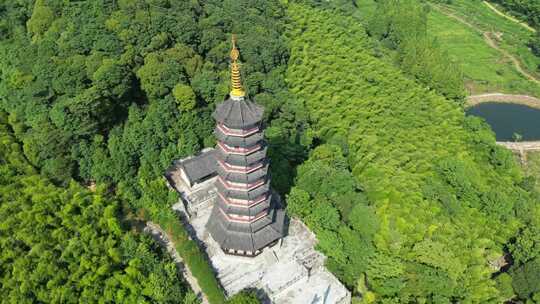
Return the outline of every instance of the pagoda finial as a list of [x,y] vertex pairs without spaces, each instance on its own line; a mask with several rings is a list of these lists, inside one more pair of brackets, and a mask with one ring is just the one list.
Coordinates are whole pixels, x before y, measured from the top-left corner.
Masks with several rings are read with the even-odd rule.
[[240,70],[240,66],[238,62],[239,56],[239,52],[236,46],[236,36],[234,33],[232,36],[232,49],[230,53],[231,65],[231,90],[230,95],[233,97],[245,97],[245,92],[242,86]]

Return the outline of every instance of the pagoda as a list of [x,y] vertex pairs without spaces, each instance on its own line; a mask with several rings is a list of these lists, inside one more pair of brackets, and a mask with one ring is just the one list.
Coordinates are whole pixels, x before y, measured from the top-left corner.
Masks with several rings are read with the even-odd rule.
[[264,128],[262,124],[264,108],[252,102],[247,98],[241,82],[240,66],[238,61],[239,55],[234,34],[232,39],[231,62],[231,89],[229,99],[219,104],[213,114],[216,123],[215,134],[217,138],[216,156],[218,177],[216,182],[217,192],[217,199],[208,222],[206,226],[212,237],[220,246],[225,253],[234,255],[255,256],[259,254],[263,248],[275,244],[284,234],[285,213],[280,206],[279,198],[270,191],[269,161],[266,155],[267,147],[264,137]]

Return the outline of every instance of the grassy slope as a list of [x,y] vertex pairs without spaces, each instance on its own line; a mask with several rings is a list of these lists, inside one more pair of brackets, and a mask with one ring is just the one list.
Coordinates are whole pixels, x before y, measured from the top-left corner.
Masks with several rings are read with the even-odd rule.
[[432,35],[436,36],[444,49],[447,50],[452,59],[462,66],[466,80],[467,86],[473,94],[487,92],[499,91],[509,93],[526,93],[538,96],[540,93],[540,87],[523,77],[514,67],[510,61],[509,63],[499,51],[489,46],[484,40],[482,34],[461,23],[456,20],[437,11],[432,11],[429,16],[429,30]]
[[515,168],[511,168],[503,175],[499,175],[487,163],[485,153],[494,148],[494,138],[488,135],[483,151],[475,151],[472,142],[478,139],[463,128],[464,114],[459,107],[424,89],[402,75],[399,71],[369,54],[366,35],[361,27],[350,26],[355,22],[344,17],[309,9],[292,6],[289,10],[295,25],[289,34],[292,39],[291,59],[287,78],[294,93],[305,102],[315,123],[315,128],[325,140],[339,135],[346,138],[350,149],[349,163],[356,178],[363,186],[369,198],[375,205],[382,224],[375,241],[377,250],[408,261],[415,260],[410,248],[426,239],[442,244],[443,252],[452,258],[448,262],[460,266],[450,271],[459,278],[462,298],[482,302],[496,296],[485,259],[501,254],[503,244],[516,227],[515,219],[499,220],[491,217],[475,208],[468,207],[466,198],[461,199],[463,210],[456,216],[449,216],[439,202],[423,196],[424,186],[439,178],[434,167],[442,160],[449,160],[465,170],[472,187],[479,193],[498,191],[496,195],[510,197],[521,191],[513,187]]
[[528,30],[524,28],[520,25],[499,15],[480,2],[468,0],[454,0],[450,8],[456,13],[467,18],[467,20],[477,26],[484,31],[493,31],[503,33],[501,44],[503,48],[519,57],[521,62],[531,71],[535,71],[540,63],[540,58],[536,57],[527,46],[528,41],[533,34]]
[[433,35],[438,37],[441,44],[449,53],[452,58],[462,65],[470,89],[473,94],[491,91],[499,91],[511,93],[525,93],[540,96],[540,85],[528,80],[518,72],[509,60],[504,57],[502,53],[489,46],[485,41],[482,35],[483,31],[502,33],[501,39],[496,42],[500,47],[517,58],[528,72],[533,74],[540,63],[540,58],[534,56],[526,44],[529,40],[531,33],[519,25],[498,15],[480,2],[457,0],[452,5],[445,7],[455,15],[467,21],[479,30],[475,30],[458,21],[435,10],[430,14],[428,31]]

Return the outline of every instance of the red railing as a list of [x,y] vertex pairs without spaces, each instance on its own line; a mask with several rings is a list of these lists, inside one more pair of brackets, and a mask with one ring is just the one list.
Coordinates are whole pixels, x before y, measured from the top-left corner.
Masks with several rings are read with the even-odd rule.
[[268,213],[267,209],[255,216],[244,216],[228,214],[221,209],[220,210],[221,212],[228,220],[236,222],[251,223],[256,221],[262,218],[268,214]]
[[219,141],[218,141],[217,145],[225,152],[228,153],[244,155],[250,154],[254,152],[259,150],[262,146],[258,144],[250,148],[232,147],[229,146]]
[[[248,208],[253,207],[267,200],[268,198],[266,194],[261,196],[261,197],[256,200],[248,200],[230,199],[225,197],[220,193],[218,191],[218,194],[221,198],[224,201],[229,205],[230,205],[238,207],[246,207]],[[234,202],[236,201],[242,201],[240,202]]]
[[256,127],[246,130],[241,130],[231,129],[222,124],[217,124],[218,129],[226,135],[233,136],[247,137],[248,136],[258,132],[260,128]]
[[263,167],[263,163],[261,162],[257,163],[254,165],[250,167],[236,166],[232,166],[226,163],[221,160],[218,160],[218,162],[222,168],[226,171],[234,173],[239,173],[248,174],[254,171]]
[[242,186],[236,185],[231,184],[231,183],[224,180],[220,177],[218,177],[218,178],[224,187],[229,190],[235,190],[250,191],[264,184],[265,180],[263,179],[251,184],[242,184]]

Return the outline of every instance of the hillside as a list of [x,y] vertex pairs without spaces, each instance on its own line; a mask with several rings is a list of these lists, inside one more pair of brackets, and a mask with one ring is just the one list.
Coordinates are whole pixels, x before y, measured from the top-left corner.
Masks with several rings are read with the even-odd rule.
[[[540,88],[520,70],[538,78],[535,36],[527,28],[494,12],[479,1],[460,0],[423,2],[418,0],[290,0],[198,0],[194,1],[138,0],[70,1],[58,0],[0,1],[0,280],[1,303],[199,303],[167,253],[129,224],[150,221],[164,232],[210,303],[257,304],[253,290],[228,299],[201,244],[190,237],[189,230],[171,207],[180,197],[168,188],[163,175],[172,162],[215,145],[213,110],[228,96],[230,36],[237,34],[243,84],[249,98],[266,109],[263,116],[273,188],[284,198],[288,214],[302,220],[318,236],[318,249],[328,257],[326,265],[352,293],[354,303],[500,303],[508,300],[540,303],[540,198],[533,175],[520,169],[511,152],[496,145],[494,134],[485,122],[465,115],[463,107],[467,94],[492,90],[540,95]],[[527,1],[508,1],[513,5],[496,7],[534,26],[538,24]],[[495,47],[484,38],[487,32]]]
[[307,161],[300,167],[295,186],[288,197],[289,210],[304,219],[318,234],[321,240],[320,247],[331,259],[328,263],[344,281],[361,292],[369,291],[378,300],[406,301],[412,299],[422,299],[428,302],[501,302],[507,295],[504,276],[492,278],[497,269],[490,268],[490,263],[502,256],[512,239],[531,219],[519,210],[535,208],[533,200],[521,186],[523,180],[510,152],[496,146],[494,138],[488,127],[475,118],[466,118],[461,108],[414,83],[393,67],[374,57],[370,50],[367,35],[354,19],[331,11],[296,5],[287,10],[295,23],[288,34],[292,38],[291,57],[287,77],[292,92],[306,105],[317,133],[325,143],[314,150]]
[[173,262],[149,237],[127,230],[119,216],[119,203],[106,198],[101,190],[94,194],[74,183],[64,188],[56,186],[35,171],[21,155],[20,148],[7,127],[4,114],[0,112],[0,203],[0,215],[3,219],[0,228],[0,292],[3,303],[77,303],[81,302],[126,303],[176,303],[180,300],[189,299],[188,291]]
[[[266,120],[277,119],[283,114],[282,123],[273,123],[275,140],[271,140],[273,154],[282,161],[274,166],[276,187],[289,187],[290,177],[278,172],[288,172],[292,163],[302,160],[303,154],[294,144],[294,128],[302,121],[289,118],[291,111],[281,111],[287,96],[282,74],[287,57],[287,48],[282,39],[282,9],[276,2],[230,1],[180,2],[158,1],[77,1],[35,0],[0,2],[0,31],[0,109],[7,112],[9,123],[26,159],[58,187],[67,187],[74,181],[82,185],[96,185],[106,190],[111,200],[121,201],[125,206],[122,216],[133,214],[141,220],[150,220],[158,224],[166,231],[211,303],[223,303],[224,296],[209,264],[196,243],[189,239],[183,226],[169,206],[179,198],[168,191],[162,175],[173,160],[192,154],[206,146],[214,145],[212,112],[216,103],[223,100],[228,90],[227,55],[231,31],[237,33],[242,47],[243,72],[247,75],[245,86],[249,93],[269,110]],[[252,9],[239,20],[235,13],[245,8]],[[270,40],[272,47],[261,48]]]

